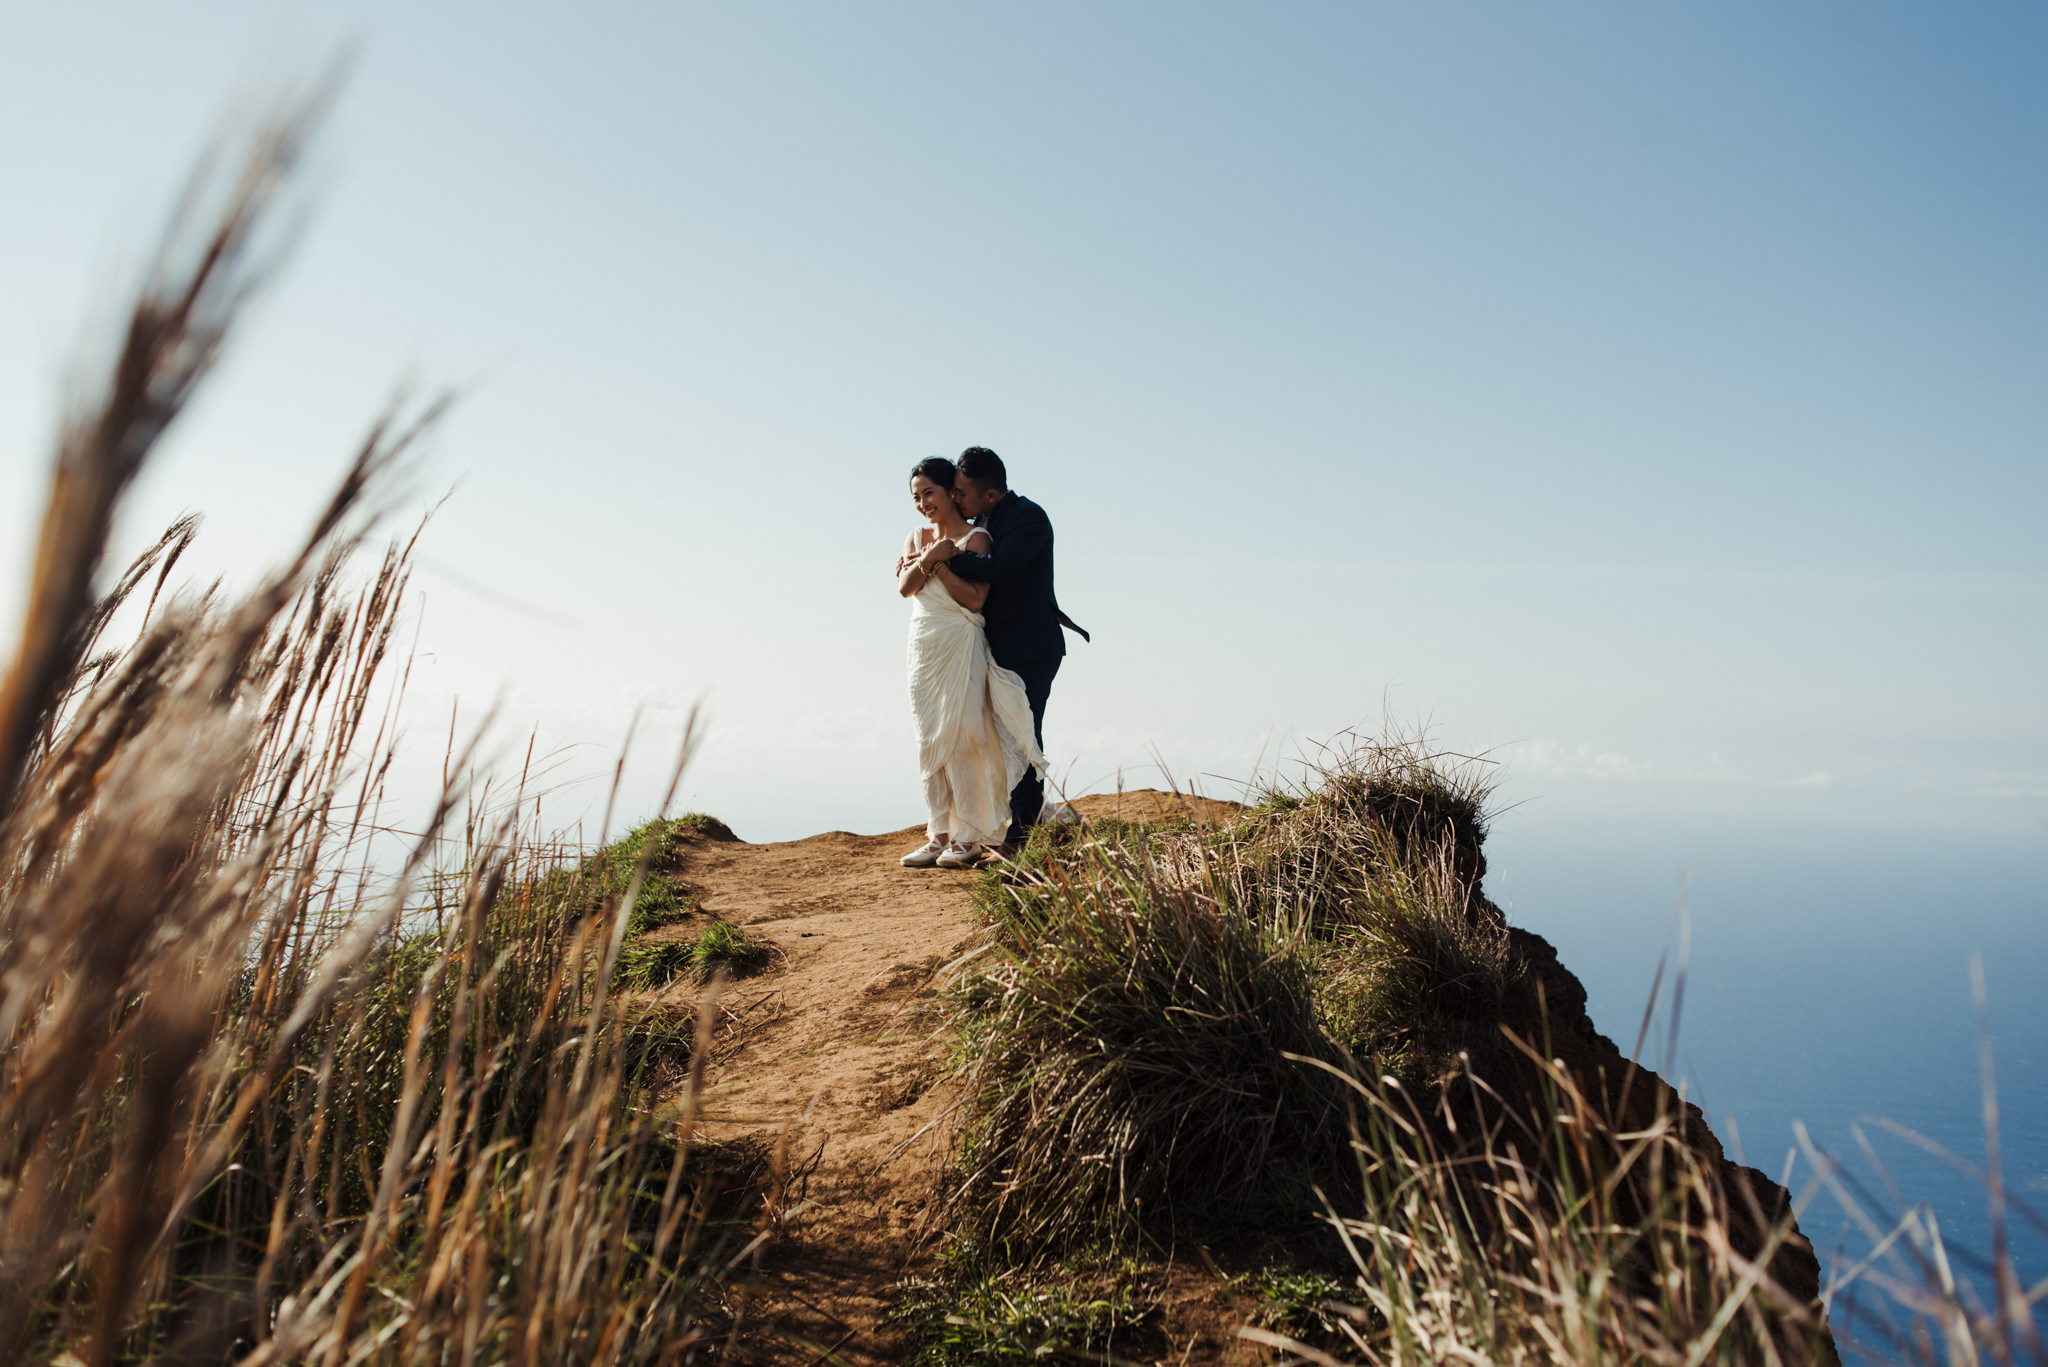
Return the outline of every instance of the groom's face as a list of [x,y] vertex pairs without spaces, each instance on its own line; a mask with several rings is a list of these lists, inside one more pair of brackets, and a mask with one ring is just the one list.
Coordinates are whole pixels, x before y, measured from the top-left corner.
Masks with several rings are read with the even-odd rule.
[[963,474],[956,474],[953,490],[953,497],[963,516],[972,519],[985,513],[999,501],[1003,491],[985,491]]

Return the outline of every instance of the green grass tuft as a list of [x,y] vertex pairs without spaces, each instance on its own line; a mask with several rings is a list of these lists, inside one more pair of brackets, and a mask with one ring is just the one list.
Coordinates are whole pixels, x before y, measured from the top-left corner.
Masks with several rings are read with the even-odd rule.
[[730,977],[744,977],[764,967],[771,956],[768,947],[731,922],[713,920],[693,940],[631,941],[621,950],[616,971],[618,985],[630,991],[653,991],[684,977],[696,982],[706,982],[722,968]]
[[699,835],[710,834],[722,829],[728,829],[722,821],[708,813],[698,812],[688,812],[674,819],[671,824],[677,830]]
[[1356,1287],[1339,1278],[1323,1274],[1302,1272],[1282,1267],[1268,1267],[1252,1274],[1246,1281],[1267,1303],[1267,1323],[1296,1339],[1328,1341],[1337,1331],[1342,1316],[1329,1309],[1330,1303],[1346,1303],[1356,1298]]
[[909,1363],[916,1367],[981,1367],[991,1364],[1074,1361],[1105,1362],[1115,1335],[1154,1311],[1138,1304],[1124,1286],[1098,1294],[1061,1284],[1029,1282],[1011,1273],[994,1273],[957,1284],[913,1278],[896,1287],[897,1305],[890,1318],[913,1325],[918,1343]]
[[553,870],[554,891],[567,899],[575,915],[594,914],[623,898],[644,855],[647,859],[646,875],[627,921],[627,934],[638,936],[697,914],[702,909],[684,887],[680,875],[681,850],[675,839],[687,819],[667,821],[656,818],[641,823],[616,840],[583,858],[579,867]]
[[615,970],[617,986],[630,991],[650,991],[658,989],[689,973],[692,963],[692,943],[687,941],[640,942],[628,943],[621,949]]
[[672,924],[698,912],[700,908],[694,898],[679,888],[671,878],[650,872],[627,919],[626,929],[629,935],[642,935],[651,930]]
[[767,947],[747,934],[745,930],[730,922],[714,919],[691,943],[691,966],[698,981],[705,981],[722,968],[732,977],[744,976],[764,966],[770,956]]

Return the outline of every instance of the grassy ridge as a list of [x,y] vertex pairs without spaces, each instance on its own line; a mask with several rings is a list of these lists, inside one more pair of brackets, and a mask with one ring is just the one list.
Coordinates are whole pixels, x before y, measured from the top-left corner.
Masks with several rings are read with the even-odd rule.
[[1074,858],[1042,857],[1043,884],[1011,889],[1001,926],[1009,952],[965,983],[957,1019],[969,1099],[950,1201],[982,1239],[1024,1261],[1095,1242],[1125,1242],[1145,1227],[1172,1223],[1175,1192],[1218,1193],[1223,1205],[1246,1214],[1305,1196],[1304,1174],[1338,1159],[1345,1147],[1343,1102],[1328,1077],[1289,1062],[1290,1053],[1338,1059],[1319,1027],[1312,981],[1299,957],[1277,952],[1268,926],[1219,906],[1207,890],[1207,867],[1174,863],[1202,850],[1199,841],[1142,838],[1126,843],[1089,842]]
[[[701,914],[701,908],[681,882],[679,836],[725,830],[722,824],[708,814],[692,812],[673,819],[647,820],[584,860],[574,876],[586,914],[600,914],[604,901],[622,899],[637,878],[639,887],[625,923],[626,937],[617,959],[614,983],[625,991],[653,992],[681,979],[703,984],[720,974],[741,978],[768,965],[771,949],[730,922],[713,917],[690,939],[648,938],[650,932],[667,928]],[[572,876],[565,870],[558,875],[567,884]]]
[[[1792,1230],[1790,1212],[1752,1220],[1677,1105],[1620,1115],[1526,1042],[1547,1038],[1540,997],[1500,912],[1481,892],[1486,788],[1479,768],[1402,741],[1357,746],[1301,790],[1275,795],[1229,825],[1102,826],[1042,834],[1026,855],[1031,874],[982,884],[996,946],[956,993],[965,1116],[942,1207],[963,1297],[1004,1266],[1058,1266],[1081,1250],[1158,1250],[1319,1219],[1325,1235],[1300,1272],[1272,1271],[1274,1287],[1309,1285],[1343,1267],[1344,1290],[1319,1311],[1323,1351],[1372,1362],[1459,1359],[1688,1363],[1829,1357],[1815,1307],[1771,1277]],[[1245,1332],[1279,1345],[1283,1330],[1253,1326]]]
[[[905,1289],[905,1313],[922,1328],[922,1361],[1094,1360],[1142,1351],[1151,1304],[1103,1298],[1100,1282],[1074,1270],[1122,1256],[1138,1268],[1212,1242],[1267,1246],[1308,1210],[1322,1234],[1281,1240],[1280,1262],[1237,1277],[1269,1307],[1239,1331],[1292,1361],[1733,1364],[1836,1361],[1820,1298],[1867,1362],[2048,1362],[2033,1314],[2048,1284],[2026,1285],[2001,1247],[1984,1260],[1950,1251],[1916,1209],[1890,1212],[1819,1149],[1808,1150],[1816,1174],[1796,1202],[1763,1176],[1727,1162],[1696,1109],[1613,1047],[1585,1018],[1583,992],[1542,940],[1511,928],[1482,890],[1488,788],[1480,766],[1400,737],[1331,753],[1323,771],[1222,824],[1099,822],[1035,832],[1022,875],[985,875],[976,891],[992,944],[954,994],[964,1121],[933,1226],[946,1229],[944,1276]],[[1866,1259],[1827,1276],[1793,1223],[1794,1209],[1825,1186],[1870,1241]],[[2048,1227],[1995,1178],[1990,1181],[1994,1223],[2008,1210]],[[1967,1264],[1986,1274],[1982,1289],[1957,1274]]]
[[1347,1164],[1352,1139],[1343,1078],[1354,1055],[1381,1071],[1423,1076],[1443,1068],[1468,1034],[1492,1028],[1514,966],[1500,916],[1475,888],[1484,790],[1470,775],[1431,767],[1409,746],[1361,749],[1311,791],[1276,796],[1228,828],[1091,823],[1079,833],[1041,827],[1024,856],[1030,877],[985,876],[978,896],[997,929],[999,954],[961,987],[957,1017],[968,1100],[950,1203],[984,1239],[1025,1256],[1167,1232],[1198,1209],[1172,1195],[1199,1192],[1201,1220],[1244,1220],[1306,1205],[1313,1182]]

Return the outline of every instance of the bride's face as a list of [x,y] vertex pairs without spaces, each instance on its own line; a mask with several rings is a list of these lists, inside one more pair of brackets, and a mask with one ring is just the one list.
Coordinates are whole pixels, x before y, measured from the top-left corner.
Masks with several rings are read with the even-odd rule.
[[913,503],[926,520],[936,525],[944,517],[957,516],[957,509],[953,502],[950,491],[921,475],[915,477],[912,486]]

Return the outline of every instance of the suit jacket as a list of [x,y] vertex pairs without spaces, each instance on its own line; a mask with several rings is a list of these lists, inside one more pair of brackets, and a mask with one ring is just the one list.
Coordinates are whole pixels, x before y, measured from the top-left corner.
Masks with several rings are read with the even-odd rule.
[[960,578],[989,584],[990,590],[982,611],[991,652],[997,663],[1007,668],[1059,658],[1066,653],[1061,614],[1054,592],[1054,531],[1042,507],[1011,491],[981,520],[995,542],[991,554],[960,553],[948,563]]

